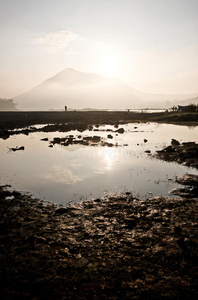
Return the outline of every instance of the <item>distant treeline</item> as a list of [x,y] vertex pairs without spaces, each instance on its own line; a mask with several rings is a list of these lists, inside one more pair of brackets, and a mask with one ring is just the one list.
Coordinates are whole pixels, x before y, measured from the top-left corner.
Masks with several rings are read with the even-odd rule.
[[182,106],[178,105],[177,110],[183,112],[197,112],[198,110],[198,104],[188,104],[190,105]]
[[13,100],[14,99],[7,99],[3,98],[5,99],[0,98],[0,111],[15,111],[17,110],[16,105]]

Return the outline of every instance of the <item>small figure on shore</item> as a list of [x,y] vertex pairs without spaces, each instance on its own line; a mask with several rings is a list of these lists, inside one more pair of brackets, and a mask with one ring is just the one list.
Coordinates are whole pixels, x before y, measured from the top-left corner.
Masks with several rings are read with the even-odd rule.
[[65,106],[65,111],[67,111],[67,106]]

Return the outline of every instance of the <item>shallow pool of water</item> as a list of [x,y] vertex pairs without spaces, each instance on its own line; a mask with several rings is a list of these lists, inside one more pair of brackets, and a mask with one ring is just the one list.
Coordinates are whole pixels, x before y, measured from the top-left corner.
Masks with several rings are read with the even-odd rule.
[[[6,140],[0,140],[0,184],[11,184],[13,188],[26,192],[30,192],[33,196],[65,205],[69,203],[92,198],[105,196],[107,194],[130,192],[134,195],[143,198],[159,195],[167,196],[169,191],[178,186],[174,181],[176,177],[178,177],[185,173],[189,173],[198,174],[197,170],[173,163],[167,163],[151,157],[145,151],[150,150],[152,155],[156,151],[170,144],[172,138],[176,139],[180,142],[189,141],[197,141],[198,133],[198,127],[191,127],[151,123],[149,124],[143,123],[137,124],[134,123],[121,126],[126,131],[122,134],[114,132],[107,132],[106,129],[117,130],[112,126],[105,126],[99,127],[99,131],[85,131],[82,133],[75,131],[63,133],[59,132],[47,133],[40,132],[27,135],[15,135]],[[69,135],[93,136],[96,135],[104,138],[107,142],[114,143],[117,147],[88,146],[76,145],[63,146],[56,143],[51,149],[48,142],[55,137],[65,137]],[[17,146],[24,146],[26,150],[13,152],[8,149]],[[108,134],[112,135],[114,139],[107,139]],[[49,141],[40,141],[42,138],[48,138]]]

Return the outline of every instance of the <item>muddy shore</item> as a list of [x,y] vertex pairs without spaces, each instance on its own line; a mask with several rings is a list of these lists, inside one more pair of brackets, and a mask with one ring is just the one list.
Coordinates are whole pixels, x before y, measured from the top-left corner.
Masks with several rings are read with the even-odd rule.
[[[0,187],[0,286],[0,298],[5,300],[14,299],[52,299],[136,299],[146,300],[155,299],[194,300],[198,298],[198,224],[197,220],[198,210],[197,197],[169,198],[157,197],[144,200],[136,199],[129,193],[115,197],[91,200],[68,207],[59,207],[54,203],[47,203],[15,191],[9,191],[4,187]],[[37,124],[56,123],[63,123],[51,127],[47,125],[46,130],[64,129],[69,131],[71,126],[78,126],[84,131],[89,124],[121,124],[129,119],[137,122],[137,115],[125,112],[119,115],[106,113],[96,114],[85,112],[73,112],[65,118],[65,112],[47,113],[44,119],[45,112],[17,113],[6,112],[0,120],[1,133],[3,138],[9,137],[13,129]],[[184,145],[172,145],[167,149],[160,150],[160,159],[172,160],[177,161],[175,154],[183,153],[183,147],[188,148]],[[189,125],[197,125],[197,121],[190,119]],[[150,115],[149,122],[160,116]],[[197,144],[191,144],[189,149],[197,149]],[[190,164],[189,155],[185,155]],[[144,114],[144,119],[138,121],[147,121]],[[17,133],[28,133],[28,131],[20,132]],[[197,157],[194,150],[193,155]]]
[[1,299],[192,299],[198,299],[198,270],[197,260],[198,226],[197,222],[198,204],[197,199],[171,199],[159,197],[148,199],[144,201],[134,198],[130,193],[116,197],[91,200],[77,205],[64,208],[59,208],[54,204],[47,203],[16,192],[9,192],[1,187],[0,192],[0,249],[0,275],[1,286],[0,295]]
[[96,124],[112,124],[132,122],[158,122],[178,124],[182,124],[192,126],[198,125],[198,112],[192,113],[175,113],[177,112],[161,113],[158,112],[154,113],[145,113],[147,112],[138,113],[129,111],[84,111],[52,112],[48,111],[42,112],[37,111],[33,112],[28,111],[28,112],[23,111],[17,112],[6,112],[0,111],[0,129],[13,129],[28,126],[39,124],[69,123],[73,123]]

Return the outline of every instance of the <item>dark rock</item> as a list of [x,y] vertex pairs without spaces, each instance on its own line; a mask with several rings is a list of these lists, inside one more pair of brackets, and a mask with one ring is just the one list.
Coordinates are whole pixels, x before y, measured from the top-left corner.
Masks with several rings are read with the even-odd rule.
[[186,147],[191,146],[197,145],[194,143],[196,142],[183,142],[182,145]]
[[87,125],[83,123],[79,123],[76,127],[76,128],[79,132],[83,132],[83,131],[87,130]]
[[0,129],[0,138],[3,138],[4,140],[9,138],[10,135],[8,130]]
[[171,143],[172,147],[176,147],[177,146],[181,144],[177,141],[178,140],[173,139],[172,138]]
[[187,174],[189,173],[182,175],[182,177],[181,177],[176,180],[176,182],[180,184],[189,186],[198,187],[198,175],[192,174]]
[[92,137],[90,136],[85,136],[87,137],[83,137],[83,140],[87,141],[91,141],[92,139]]
[[55,213],[56,215],[60,215],[64,214],[68,212],[67,208],[60,208],[56,210]]
[[177,244],[182,250],[186,250],[187,246],[186,248],[186,245],[184,237],[182,237],[177,240]]
[[156,151],[157,155],[156,156],[161,159],[168,161],[175,161],[181,164],[186,164],[184,165],[191,166],[197,168],[198,168],[198,144],[194,143],[196,142],[183,143],[178,145],[179,144],[175,142],[172,144],[178,144],[175,146],[173,146],[171,145],[161,150]]
[[93,201],[95,202],[101,202],[101,200],[102,199],[98,198]]
[[181,235],[182,231],[181,227],[177,226],[175,226],[174,229],[175,234],[177,235]]
[[146,139],[144,139],[144,143],[147,143],[149,141]]
[[22,194],[21,193],[17,191],[13,191],[12,194],[14,197],[20,197]]
[[134,229],[132,228],[136,227],[137,223],[137,220],[134,218],[125,218],[124,221],[128,227],[130,229]]
[[113,137],[110,133],[109,135],[108,133],[107,138],[112,139],[113,139]]
[[125,132],[124,128],[120,128],[115,131],[121,134],[123,134]]
[[39,243],[46,243],[46,238],[45,238],[41,236],[35,236],[35,241]]
[[92,141],[95,142],[100,142],[101,139],[100,136],[93,136]]
[[61,138],[57,137],[56,137],[53,139],[53,143],[57,143],[60,144],[61,140]]
[[163,150],[163,151],[171,153],[169,152],[175,152],[175,151],[172,146],[167,146],[169,147],[165,147]]
[[25,147],[24,146],[18,147],[18,146],[14,148],[9,148],[9,151],[13,151],[14,152],[20,150],[25,150]]
[[150,154],[152,152],[149,150],[147,150],[144,152]]
[[72,145],[73,143],[73,137],[70,137],[68,138],[66,143]]
[[106,146],[108,147],[112,147],[115,146],[111,143],[106,143]]

